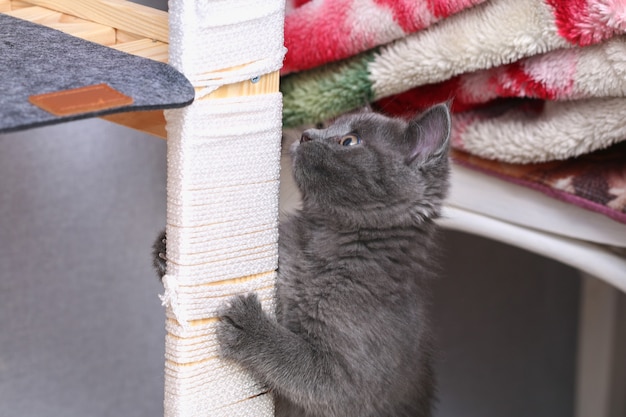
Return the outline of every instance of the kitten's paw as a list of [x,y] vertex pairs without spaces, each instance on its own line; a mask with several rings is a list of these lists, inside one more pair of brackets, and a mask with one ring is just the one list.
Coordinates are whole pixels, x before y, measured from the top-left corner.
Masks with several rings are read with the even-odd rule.
[[157,239],[153,245],[153,253],[152,251],[153,259],[153,265],[161,279],[166,273],[166,235],[164,229],[159,235]]
[[249,355],[254,354],[257,338],[260,334],[263,323],[265,317],[256,293],[247,295],[242,295],[231,298],[222,308],[219,312],[221,319],[217,329],[217,337],[220,348],[220,356],[236,360],[243,360]]

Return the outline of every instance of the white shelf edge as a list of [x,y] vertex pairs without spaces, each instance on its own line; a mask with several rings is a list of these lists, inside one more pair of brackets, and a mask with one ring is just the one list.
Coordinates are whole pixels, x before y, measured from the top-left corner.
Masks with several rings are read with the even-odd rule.
[[619,256],[603,246],[595,244],[548,233],[509,223],[449,205],[445,208],[439,224],[448,229],[455,230],[481,236],[515,246],[543,256],[551,258],[601,279],[626,293],[626,258]]
[[619,247],[626,247],[626,225],[613,220],[602,214],[561,201],[535,190],[490,176],[474,170],[453,164],[451,175],[451,192],[446,204],[501,220],[565,237]]

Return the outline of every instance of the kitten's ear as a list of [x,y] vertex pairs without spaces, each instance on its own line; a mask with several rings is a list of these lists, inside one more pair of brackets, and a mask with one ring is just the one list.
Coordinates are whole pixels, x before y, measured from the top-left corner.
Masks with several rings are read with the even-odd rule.
[[364,100],[364,104],[360,107],[362,113],[369,113],[373,112],[373,110],[370,102],[366,100]]
[[447,152],[451,126],[451,121],[449,109],[447,104],[443,103],[434,106],[429,109],[409,122],[406,132],[406,137],[410,147],[406,163],[409,164],[415,161],[423,163],[430,159],[439,157]]

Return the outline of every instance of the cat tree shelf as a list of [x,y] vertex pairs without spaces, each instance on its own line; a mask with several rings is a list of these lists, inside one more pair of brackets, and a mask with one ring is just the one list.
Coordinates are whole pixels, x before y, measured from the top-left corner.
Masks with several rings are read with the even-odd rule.
[[[24,20],[57,30],[69,35],[105,46],[112,49],[162,63],[168,63],[168,13],[123,0],[83,0],[79,2],[70,0],[31,0],[27,1],[0,0],[0,13],[12,17]],[[140,111],[128,111],[102,116],[104,119],[163,138],[166,137],[163,109]],[[80,65],[87,66],[91,63],[87,61]],[[178,103],[173,107],[181,107]]]
[[[71,0],[31,0],[27,1],[0,0],[0,13],[51,28],[79,38],[105,46],[112,49],[166,64],[168,60],[168,13],[124,0],[84,0],[79,2]],[[166,139],[165,120],[162,109],[138,111],[125,111],[101,116],[103,119]],[[207,97],[207,99],[263,94],[278,91],[279,73],[276,71],[264,77],[258,82],[245,81],[223,86]],[[177,102],[173,105],[162,105],[163,108],[180,107],[181,103]]]

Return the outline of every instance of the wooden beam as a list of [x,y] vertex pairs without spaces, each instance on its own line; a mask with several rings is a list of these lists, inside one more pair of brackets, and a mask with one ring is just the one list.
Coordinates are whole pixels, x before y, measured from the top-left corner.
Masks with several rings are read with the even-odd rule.
[[102,119],[153,135],[166,140],[167,135],[165,127],[166,123],[162,109],[150,111],[126,112],[101,117]]
[[72,35],[76,37],[107,46],[111,46],[115,44],[116,40],[116,34],[114,29],[109,27],[91,22],[73,23],[65,23],[62,22],[54,24],[50,24],[49,27],[59,30]]
[[150,39],[142,39],[140,40],[114,44],[111,48],[126,52],[135,55],[161,62],[168,62],[168,44]]
[[135,34],[117,29],[116,30],[116,43],[122,43],[136,41],[143,39],[145,39],[145,37]]
[[4,13],[12,10],[16,10],[21,8],[28,7],[32,6],[32,5],[22,1],[14,0],[0,0],[0,13]]
[[128,32],[164,42],[168,42],[168,16],[167,12],[123,0],[27,0],[32,4],[78,17]]
[[248,80],[233,84],[224,85],[206,97],[205,99],[214,99],[238,96],[247,96],[265,94],[277,92],[279,88],[279,72],[278,71],[264,75],[259,80],[255,82]]
[[115,44],[116,38],[116,33],[113,28],[86,20],[64,14],[56,11],[41,7],[33,6],[32,7],[22,8],[6,12],[7,15],[22,19],[45,26],[64,32],[73,36],[108,46]]
[[31,6],[32,7],[23,8],[12,10],[5,12],[5,14],[14,17],[29,21],[35,23],[39,24],[44,25],[48,24],[52,22],[57,22],[61,21],[63,14],[46,8]]

